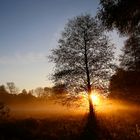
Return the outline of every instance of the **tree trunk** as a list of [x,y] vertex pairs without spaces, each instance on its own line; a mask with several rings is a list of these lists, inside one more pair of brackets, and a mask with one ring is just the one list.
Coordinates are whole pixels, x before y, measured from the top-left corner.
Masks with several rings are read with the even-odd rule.
[[94,109],[93,106],[90,96],[89,98],[89,110],[90,114],[93,114]]
[[90,115],[92,115],[94,110],[92,102],[90,95],[91,93],[91,89],[90,76],[88,63],[87,50],[87,41],[86,36],[87,36],[85,32],[84,33],[84,41],[85,45],[84,43],[85,54],[84,52],[85,58],[85,66],[87,67],[85,67],[87,78],[87,87],[88,93],[89,107],[89,111]]
[[94,110],[92,100],[90,96],[91,94],[91,85],[89,85],[88,88],[88,94],[89,106],[89,110],[90,116],[93,116]]

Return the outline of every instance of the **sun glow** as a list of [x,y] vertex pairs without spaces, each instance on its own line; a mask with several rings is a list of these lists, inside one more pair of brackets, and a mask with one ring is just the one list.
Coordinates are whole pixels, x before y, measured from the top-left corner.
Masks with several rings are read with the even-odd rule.
[[100,99],[99,95],[97,91],[93,91],[90,96],[90,97],[92,101],[93,105],[99,105],[100,103]]

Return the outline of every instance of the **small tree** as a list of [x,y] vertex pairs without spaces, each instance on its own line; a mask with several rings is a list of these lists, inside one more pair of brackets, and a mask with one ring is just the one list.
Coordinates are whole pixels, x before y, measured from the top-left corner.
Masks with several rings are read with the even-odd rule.
[[8,94],[7,90],[6,89],[5,85],[0,85],[0,94]]
[[7,87],[11,95],[12,94],[18,94],[19,92],[18,88],[16,87],[14,82],[7,82]]
[[36,97],[42,98],[44,95],[44,89],[41,87],[39,87],[35,89],[35,94],[38,96]]
[[[58,42],[58,48],[52,50],[52,53],[50,57],[50,60],[55,63],[55,71],[53,77],[54,82],[57,84],[65,84],[67,87],[67,89],[70,89],[71,96],[82,91],[86,91],[86,93],[90,96],[91,92],[91,87],[97,85],[105,85],[109,78],[111,74],[110,72],[111,68],[111,63],[113,59],[112,45],[109,44],[109,41],[107,37],[103,34],[104,29],[103,31],[102,25],[101,27],[96,20],[89,15],[82,15],[74,18],[68,22],[64,30],[61,35],[61,37]],[[91,114],[93,111],[93,106],[91,100],[89,96],[89,107]]]
[[26,95],[28,94],[27,90],[25,89],[23,89],[21,93],[21,94]]

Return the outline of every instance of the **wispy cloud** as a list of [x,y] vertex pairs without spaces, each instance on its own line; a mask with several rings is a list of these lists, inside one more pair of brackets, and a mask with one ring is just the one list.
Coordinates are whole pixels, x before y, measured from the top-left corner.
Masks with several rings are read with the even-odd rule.
[[42,62],[47,61],[46,58],[46,54],[42,53],[39,53],[32,52],[28,53],[17,53],[13,55],[7,56],[0,56],[0,64],[18,64],[16,63],[25,64],[31,63]]

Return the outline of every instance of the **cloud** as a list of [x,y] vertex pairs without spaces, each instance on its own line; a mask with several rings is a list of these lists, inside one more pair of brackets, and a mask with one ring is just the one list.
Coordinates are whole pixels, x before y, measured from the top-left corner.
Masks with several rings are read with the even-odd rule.
[[0,56],[0,64],[18,64],[16,63],[22,64],[26,64],[39,62],[43,62],[47,61],[46,58],[46,54],[42,53],[37,53],[32,52],[28,53],[17,53],[11,56],[12,55],[6,56]]

